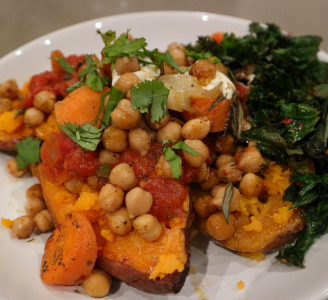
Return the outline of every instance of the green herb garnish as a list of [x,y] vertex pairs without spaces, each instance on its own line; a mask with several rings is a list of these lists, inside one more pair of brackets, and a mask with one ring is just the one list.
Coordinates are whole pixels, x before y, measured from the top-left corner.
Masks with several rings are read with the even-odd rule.
[[64,69],[66,73],[71,74],[75,71],[74,66],[69,64],[66,59],[59,57],[51,57],[51,59],[56,60],[58,61],[60,66]]
[[40,146],[42,141],[40,139],[31,137],[32,136],[29,136],[20,142],[16,144],[17,154],[15,158],[16,164],[17,162],[18,169],[21,169],[30,164],[34,163],[38,163],[41,161],[40,158]]

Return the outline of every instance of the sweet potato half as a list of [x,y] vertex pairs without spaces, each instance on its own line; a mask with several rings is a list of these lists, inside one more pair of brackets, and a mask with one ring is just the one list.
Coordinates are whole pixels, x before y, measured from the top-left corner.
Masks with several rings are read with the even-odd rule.
[[[40,181],[47,206],[51,213],[57,226],[65,221],[65,215],[72,210],[78,209],[86,215],[91,222],[97,239],[98,249],[98,253],[96,265],[111,275],[119,279],[125,283],[147,293],[157,294],[172,293],[178,293],[183,286],[189,271],[190,263],[190,227],[193,220],[193,215],[191,206],[191,202],[188,195],[183,204],[183,215],[173,218],[168,222],[162,224],[162,235],[154,242],[149,242],[144,240],[132,229],[128,235],[124,236],[120,236],[112,234],[108,238],[104,233],[108,232],[104,219],[105,215],[101,210],[97,204],[96,194],[86,188],[79,194],[73,194],[67,191],[63,185],[55,185],[46,180],[39,171],[38,177]],[[90,208],[80,204],[86,202],[87,197],[96,199]]]
[[264,175],[264,184],[265,190],[259,197],[248,199],[242,196],[241,202],[239,208],[232,214],[235,218],[234,225],[235,229],[233,235],[225,240],[216,240],[207,233],[206,226],[207,219],[197,217],[195,221],[196,228],[214,242],[224,247],[235,251],[246,252],[258,252],[265,251],[277,248],[293,239],[298,232],[302,230],[305,225],[305,221],[300,214],[300,209],[296,209],[290,210],[291,203],[283,200],[284,192],[290,183],[289,179],[292,171],[282,169],[279,165],[273,165]]

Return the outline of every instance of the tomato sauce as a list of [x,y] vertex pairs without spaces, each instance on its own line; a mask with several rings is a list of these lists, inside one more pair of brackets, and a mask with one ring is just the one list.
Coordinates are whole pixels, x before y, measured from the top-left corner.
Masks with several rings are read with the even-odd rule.
[[41,155],[42,163],[40,166],[40,170],[47,180],[55,184],[59,184],[72,178],[76,178],[79,180],[85,181],[89,176],[94,176],[100,165],[98,159],[98,152],[87,151],[83,149],[69,138],[64,132],[60,131],[50,135],[43,144],[41,148]]
[[34,75],[31,79],[28,86],[28,92],[24,100],[19,105],[20,108],[32,107],[33,105],[34,96],[40,92],[45,90],[53,92],[58,100],[62,100],[69,94],[64,91],[70,86],[78,81],[78,76],[77,69],[79,64],[85,59],[85,55],[78,56],[76,55],[71,55],[66,58],[67,62],[75,67],[75,71],[67,81],[65,70],[60,67],[52,71],[46,71],[42,73]]
[[137,152],[129,148],[122,152],[119,158],[119,163],[128,163],[133,169],[140,184],[141,179],[146,181],[144,189],[152,194],[153,198],[153,204],[150,213],[156,217],[161,222],[166,222],[172,217],[176,216],[183,217],[184,213],[182,205],[188,194],[188,187],[183,185],[183,183],[191,182],[192,176],[191,175],[195,172],[194,168],[185,168],[180,180],[176,179],[166,179],[158,175],[155,170],[155,167],[162,153],[162,149],[161,144],[156,142],[151,145],[150,150],[146,156],[142,156]]

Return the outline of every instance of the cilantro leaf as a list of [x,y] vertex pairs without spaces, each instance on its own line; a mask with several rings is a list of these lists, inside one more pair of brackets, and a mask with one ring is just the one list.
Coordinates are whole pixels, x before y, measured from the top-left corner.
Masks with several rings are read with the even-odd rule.
[[103,128],[98,128],[94,126],[87,122],[81,126],[75,123],[75,124],[65,122],[64,125],[66,126],[60,125],[59,124],[59,128],[77,144],[83,148],[90,151],[95,151],[100,141],[100,137],[102,133]]
[[40,146],[42,141],[40,139],[31,137],[32,136],[29,136],[20,142],[16,144],[17,154],[15,158],[18,168],[19,169],[21,169],[28,165],[32,163],[39,163],[40,161]]
[[[185,142],[181,141],[177,142],[176,140],[163,140],[162,143],[163,151],[165,158],[170,164],[172,172],[174,178],[178,179],[181,175],[181,172],[180,167],[182,163],[181,157],[174,152],[173,149],[180,150],[184,150],[189,153],[196,156],[200,156],[200,154],[186,144]],[[174,145],[170,146],[169,145],[173,143],[175,143]]]
[[114,41],[116,37],[116,32],[111,30],[106,31],[108,32],[102,33],[98,28],[97,33],[101,35],[102,39],[105,44],[106,47],[110,45],[112,41]]
[[[213,57],[214,56],[211,52],[207,51],[205,52],[201,52],[199,53],[192,50],[185,50],[185,54],[188,56],[192,57],[196,61],[204,59],[209,59]],[[222,61],[218,58],[216,57],[210,61],[214,64],[220,63]]]
[[68,88],[64,91],[69,93],[80,87],[84,85],[86,85],[92,89],[92,90],[100,92],[103,91],[104,86],[109,84],[109,80],[108,77],[104,76],[105,77],[100,77],[98,73],[96,68],[97,62],[94,61],[91,56],[87,54],[86,57],[86,67],[83,71],[78,74],[78,76],[80,80],[76,83],[68,87]]
[[172,177],[177,179],[181,176],[181,172],[180,167],[182,164],[182,162],[181,157],[176,154],[171,147],[169,147],[165,150],[164,154],[165,158],[170,164],[173,176]]
[[149,112],[149,107],[151,114],[151,122],[156,122],[165,117],[167,113],[167,100],[170,90],[165,87],[163,82],[156,80],[149,81],[147,80],[138,84],[137,87],[131,85],[131,104],[133,109],[135,110],[139,108],[142,114],[143,113]]
[[[100,104],[99,108],[98,113],[95,119],[94,125],[87,122],[81,126],[75,123],[75,124],[68,122],[63,125],[59,125],[60,129],[77,144],[83,148],[90,151],[95,151],[100,141],[100,137],[104,129],[109,125],[111,112],[116,107],[120,100],[124,98],[124,92],[112,87],[111,91],[106,92],[101,95],[100,100]],[[110,95],[109,98],[101,124],[99,128],[95,126],[98,122],[100,116],[103,110],[103,102],[106,96]]]
[[51,59],[56,60],[58,61],[60,66],[69,74],[71,74],[75,71],[74,66],[69,64],[66,59],[59,57],[51,57]]

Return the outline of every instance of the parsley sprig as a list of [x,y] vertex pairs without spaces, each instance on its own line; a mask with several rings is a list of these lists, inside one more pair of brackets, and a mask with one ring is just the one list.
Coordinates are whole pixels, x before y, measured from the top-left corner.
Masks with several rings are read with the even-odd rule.
[[184,142],[183,141],[171,140],[163,140],[162,143],[163,151],[165,158],[170,164],[172,170],[173,178],[177,179],[181,176],[181,172],[180,167],[182,165],[182,161],[180,156],[175,153],[173,149],[180,150],[184,150],[189,153],[195,156],[200,156],[200,154],[190,147]]
[[40,161],[40,146],[42,141],[40,139],[31,137],[32,136],[29,136],[20,142],[16,144],[17,154],[15,158],[16,164],[17,162],[18,169],[21,169],[28,165],[32,163],[39,163]]

